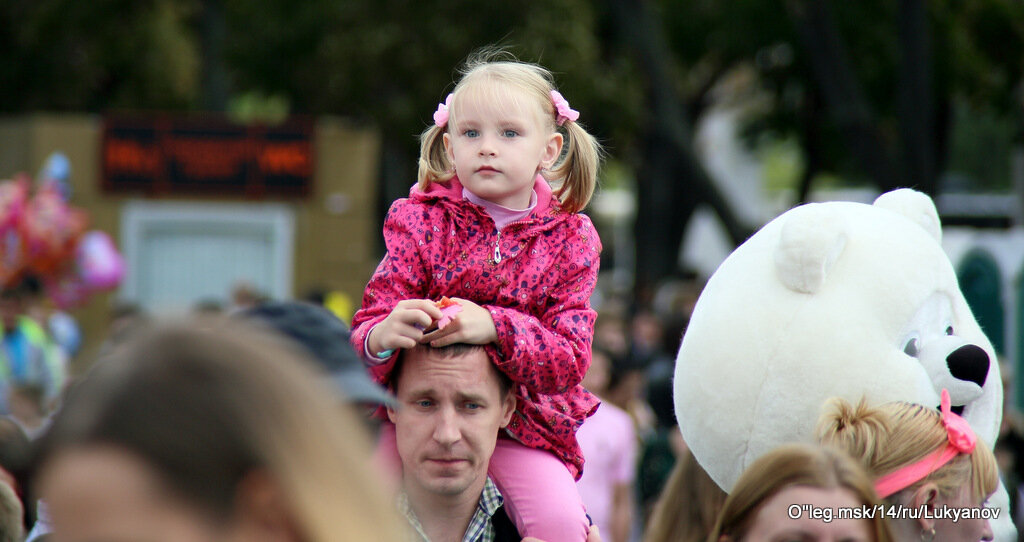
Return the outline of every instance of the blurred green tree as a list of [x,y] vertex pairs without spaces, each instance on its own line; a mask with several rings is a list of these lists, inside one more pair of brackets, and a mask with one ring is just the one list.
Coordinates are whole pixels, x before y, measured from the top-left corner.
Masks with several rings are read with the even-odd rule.
[[633,56],[646,89],[645,106],[651,114],[634,140],[638,183],[637,252],[637,292],[642,298],[659,279],[676,272],[679,241],[694,209],[702,202],[713,206],[735,243],[741,242],[758,224],[743,224],[693,158],[692,125],[715,101],[716,91],[729,87],[730,77],[743,70],[756,70],[757,96],[746,96],[769,105],[748,109],[746,132],[750,142],[769,134],[778,140],[797,140],[805,160],[796,202],[805,201],[815,178],[830,174],[871,184],[883,191],[906,185],[934,195],[949,152],[956,103],[1011,119],[1021,140],[1024,42],[1024,4],[1010,0],[919,0],[838,2],[827,0],[735,1],[605,0],[616,31],[619,50]]
[[[814,180],[828,175],[879,187],[913,186],[934,195],[951,155],[959,168],[986,162],[971,155],[993,148],[969,144],[973,135],[955,131],[967,124],[1000,136],[1021,139],[1024,4],[1016,0],[860,0],[852,3],[829,0],[601,0],[562,0],[514,2],[379,0],[129,0],[0,2],[0,110],[10,113],[40,109],[102,111],[117,108],[172,110],[233,108],[249,118],[280,117],[283,111],[342,115],[379,128],[383,136],[380,207],[405,194],[416,176],[417,135],[428,125],[434,107],[452,87],[456,68],[473,49],[500,43],[521,58],[539,62],[555,71],[560,87],[615,158],[632,169],[639,199],[635,229],[637,287],[641,300],[658,280],[677,272],[677,248],[693,211],[701,204],[711,205],[737,244],[760,224],[747,224],[702,166],[693,146],[694,125],[724,94],[763,105],[749,108],[745,133],[752,144],[767,138],[796,142],[803,158],[797,201],[805,200]],[[737,96],[737,74],[753,74],[752,92]],[[970,123],[981,111],[987,121]]]
[[589,114],[584,120],[606,139],[625,138],[628,131],[615,122],[623,116],[618,93],[629,93],[628,77],[604,64],[594,8],[586,0],[559,0],[515,3],[466,0],[427,2],[408,0],[309,0],[299,3],[284,0],[247,1],[225,0],[229,24],[227,55],[235,87],[290,97],[294,111],[338,114],[377,125],[383,134],[381,202],[387,203],[406,194],[415,180],[419,133],[427,127],[435,107],[453,87],[457,68],[472,51],[494,43],[505,46],[519,57],[540,62],[553,71],[566,94]]
[[113,108],[173,110],[194,107],[199,93],[199,52],[190,23],[196,12],[196,3],[173,0],[95,0],[88,2],[69,0],[36,0],[32,2],[0,1],[0,74],[0,112],[20,112],[38,110],[63,111],[98,111]]

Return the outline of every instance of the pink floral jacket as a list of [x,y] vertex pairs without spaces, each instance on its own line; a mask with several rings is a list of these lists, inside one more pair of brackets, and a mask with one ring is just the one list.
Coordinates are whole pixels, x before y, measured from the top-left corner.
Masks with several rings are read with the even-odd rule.
[[[577,479],[585,462],[574,434],[585,418],[593,413],[600,401],[579,384],[590,365],[595,314],[588,300],[595,287],[599,268],[600,239],[588,216],[563,212],[546,181],[539,177],[536,184],[537,204],[530,216],[498,230],[483,208],[463,199],[463,189],[457,178],[431,185],[425,193],[414,186],[408,198],[395,200],[385,220],[384,235],[388,251],[367,285],[361,308],[353,318],[352,345],[361,354],[370,329],[385,318],[400,300],[416,298],[438,299],[442,296],[467,298],[488,309],[495,323],[498,341],[487,349],[496,365],[514,381],[518,405],[508,431],[525,446],[550,451],[564,461]],[[370,366],[371,375],[379,382],[387,385],[395,358]]]

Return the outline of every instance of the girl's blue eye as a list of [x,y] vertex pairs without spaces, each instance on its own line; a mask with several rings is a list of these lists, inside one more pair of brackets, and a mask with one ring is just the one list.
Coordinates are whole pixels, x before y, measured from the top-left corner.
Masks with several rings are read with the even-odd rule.
[[464,132],[465,137],[477,137],[478,135],[478,130],[469,129]]
[[515,137],[519,134],[516,130],[508,129],[503,132],[504,137]]

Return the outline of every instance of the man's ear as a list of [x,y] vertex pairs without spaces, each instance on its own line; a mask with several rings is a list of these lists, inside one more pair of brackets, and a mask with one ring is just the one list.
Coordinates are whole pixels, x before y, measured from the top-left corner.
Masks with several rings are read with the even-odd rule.
[[396,420],[396,412],[394,408],[389,406],[390,407],[386,407],[386,410],[389,421],[394,424],[397,423]]
[[500,427],[504,428],[511,422],[511,417],[515,410],[517,402],[515,395],[510,391],[509,391],[502,402],[502,421]]

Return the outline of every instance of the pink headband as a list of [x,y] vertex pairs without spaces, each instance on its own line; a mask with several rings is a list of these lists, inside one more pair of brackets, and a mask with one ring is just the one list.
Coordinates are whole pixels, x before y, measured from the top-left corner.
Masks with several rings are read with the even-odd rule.
[[950,410],[950,397],[947,390],[943,389],[941,393],[941,401],[940,406],[942,422],[946,431],[948,439],[946,446],[936,451],[915,463],[908,465],[879,478],[875,483],[876,490],[880,498],[885,498],[923,479],[930,474],[936,471],[958,455],[971,453],[975,449],[977,438],[967,421]]
[[[571,108],[567,100],[557,90],[550,90],[550,96],[553,104],[556,110],[556,122],[560,127],[567,121],[571,121],[575,122],[579,117],[579,112]],[[443,128],[447,125],[450,117],[450,108],[453,97],[453,94],[449,93],[444,103],[439,103],[437,109],[433,115],[433,119],[436,126]]]

